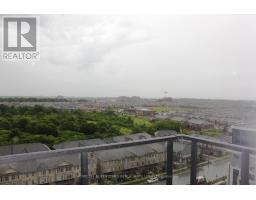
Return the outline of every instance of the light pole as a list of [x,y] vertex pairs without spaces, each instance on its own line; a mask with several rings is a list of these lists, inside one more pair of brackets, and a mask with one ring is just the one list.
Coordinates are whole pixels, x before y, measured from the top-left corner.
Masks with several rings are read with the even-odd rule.
[[[164,91],[164,98],[168,98],[167,97],[168,91]],[[166,112],[168,112],[168,106],[167,101],[165,106],[166,106],[165,110],[166,108]],[[165,99],[165,100],[166,100],[167,99]]]

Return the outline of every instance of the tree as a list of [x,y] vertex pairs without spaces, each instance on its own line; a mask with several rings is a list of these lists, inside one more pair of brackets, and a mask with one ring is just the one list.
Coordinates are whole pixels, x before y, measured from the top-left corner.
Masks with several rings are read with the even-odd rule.
[[2,115],[6,113],[9,109],[10,108],[6,105],[2,104],[0,104],[0,114]]
[[76,130],[76,126],[74,122],[69,120],[64,119],[60,125],[60,129],[63,130],[70,130],[75,131]]
[[16,128],[14,129],[12,129],[9,136],[9,140],[11,144],[15,144],[19,142],[19,140],[20,130]]
[[19,117],[15,123],[16,127],[23,131],[26,131],[28,127],[29,121],[30,123],[29,119],[28,119],[25,117],[20,117],[20,119]]
[[87,123],[82,123],[79,128],[79,132],[81,132],[87,134],[91,134],[95,133],[98,129],[97,125],[93,123],[89,123],[85,122]]
[[37,125],[37,133],[39,134],[46,135],[50,135],[57,136],[58,134],[58,133],[57,129],[55,125],[51,123],[47,124],[43,122],[39,122]]
[[9,129],[11,126],[10,122],[5,118],[0,118],[0,129]]
[[5,145],[9,144],[11,136],[10,138],[10,136],[11,134],[9,130],[0,130],[0,145]]

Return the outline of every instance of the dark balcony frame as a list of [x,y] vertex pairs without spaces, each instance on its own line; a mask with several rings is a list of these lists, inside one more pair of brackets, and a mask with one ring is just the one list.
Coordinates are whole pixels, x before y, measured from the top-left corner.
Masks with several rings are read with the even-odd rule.
[[217,147],[225,148],[225,149],[241,153],[241,184],[245,185],[249,185],[249,158],[250,154],[256,154],[256,149],[228,143],[224,142],[219,142],[214,140],[199,138],[201,137],[194,137],[186,135],[172,135],[174,136],[159,137],[147,139],[132,141],[99,145],[72,148],[56,150],[29,153],[12,155],[4,156],[0,156],[0,164],[6,164],[20,161],[24,161],[28,160],[48,158],[60,156],[70,154],[80,154],[81,162],[81,183],[86,185],[88,182],[88,152],[93,152],[97,151],[114,149],[155,143],[167,142],[167,150],[166,173],[167,177],[166,182],[167,185],[171,185],[173,176],[173,141],[181,139],[191,141],[191,166],[190,185],[196,185],[197,169],[197,147],[198,143],[213,145]]

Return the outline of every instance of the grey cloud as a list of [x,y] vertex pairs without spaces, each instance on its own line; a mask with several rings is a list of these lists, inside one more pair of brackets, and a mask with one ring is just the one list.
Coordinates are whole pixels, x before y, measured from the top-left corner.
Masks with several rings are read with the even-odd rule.
[[72,15],[40,15],[40,21],[41,29],[40,33],[41,49],[41,60],[33,64],[29,63],[8,63],[0,61],[0,95],[40,95],[91,96],[117,96],[121,95],[151,97],[163,97],[163,91],[168,91],[169,96],[178,97],[212,98],[233,99],[256,99],[255,89],[256,59],[255,55],[256,49],[256,15],[162,15],[132,16]]
[[127,45],[143,42],[149,39],[149,34],[146,27],[135,25],[127,19],[123,21],[118,18],[108,16],[104,17],[96,16],[95,17],[89,16],[87,20],[87,16],[70,16],[64,15],[55,17],[57,16],[49,17],[41,16],[41,24],[42,24],[40,33],[41,37],[41,58],[50,62],[56,65],[60,65],[81,68],[89,68],[94,64],[103,61],[105,55],[107,55],[113,49],[120,48]]

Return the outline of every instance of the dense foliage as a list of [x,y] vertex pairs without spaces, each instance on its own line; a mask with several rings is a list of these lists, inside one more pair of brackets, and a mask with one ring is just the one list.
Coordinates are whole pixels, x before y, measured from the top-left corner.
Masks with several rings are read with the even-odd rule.
[[124,115],[120,115],[116,114],[112,111],[98,112],[83,112],[79,110],[64,110],[47,107],[38,106],[30,107],[18,107],[8,106],[0,104],[0,145],[22,143],[42,142],[50,146],[57,143],[70,140],[98,138],[103,138],[139,132],[144,132],[153,133],[158,130],[165,129],[172,129],[178,131],[180,130],[180,124],[169,120],[156,121],[152,122],[144,118],[140,118]]
[[64,98],[44,98],[28,97],[14,97],[16,98],[10,97],[0,97],[0,102],[68,102],[68,100]]

